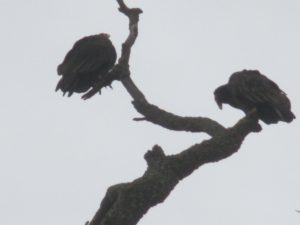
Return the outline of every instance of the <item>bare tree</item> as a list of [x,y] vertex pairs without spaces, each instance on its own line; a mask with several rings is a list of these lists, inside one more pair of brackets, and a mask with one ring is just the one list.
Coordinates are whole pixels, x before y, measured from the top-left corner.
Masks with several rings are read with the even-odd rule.
[[[138,26],[139,16],[143,11],[138,8],[128,8],[123,0],[117,0],[119,7],[119,11],[128,17],[129,21],[129,34],[122,46],[122,53],[117,63],[111,71],[109,75],[120,80],[133,99],[133,105],[138,112],[143,115],[143,118],[137,118],[136,121],[147,121],[155,124],[170,130],[193,132],[204,132],[211,136],[211,138],[200,143],[195,144],[178,154],[169,156],[165,155],[163,149],[157,145],[147,152],[144,157],[147,163],[148,167],[144,174],[140,177],[131,182],[118,184],[109,187],[105,196],[101,203],[100,207],[91,221],[86,223],[90,225],[132,225],[137,224],[144,214],[152,207],[164,201],[179,182],[181,180],[188,176],[195,170],[206,163],[216,162],[226,158],[238,151],[245,137],[252,132],[258,132],[262,129],[259,125],[255,110],[239,121],[232,127],[226,128],[217,122],[209,118],[199,117],[181,117],[165,111],[147,101],[144,95],[136,86],[130,77],[129,62],[131,49],[138,35]],[[95,87],[82,97],[86,99],[98,92],[103,83]]]

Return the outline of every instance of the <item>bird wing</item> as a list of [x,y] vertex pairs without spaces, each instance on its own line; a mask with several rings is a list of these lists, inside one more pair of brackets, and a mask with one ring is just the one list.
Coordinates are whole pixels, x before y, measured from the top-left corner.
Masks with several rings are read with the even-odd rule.
[[[109,44],[100,40],[95,36],[90,36],[82,39],[76,42],[71,50],[67,54],[62,64],[58,66],[57,71],[58,69],[58,74],[64,74],[64,75],[68,74],[89,73],[97,72],[107,64],[109,59],[109,47],[114,47],[106,45]],[[115,63],[113,61],[112,65]]]
[[237,96],[243,96],[243,98],[255,104],[263,104],[267,103],[272,106],[278,104],[282,97],[286,95],[278,86],[277,84],[266,77],[266,76],[262,75],[257,71],[250,74],[242,74],[243,70],[239,75],[233,75],[230,79],[230,84],[234,86],[235,94]]

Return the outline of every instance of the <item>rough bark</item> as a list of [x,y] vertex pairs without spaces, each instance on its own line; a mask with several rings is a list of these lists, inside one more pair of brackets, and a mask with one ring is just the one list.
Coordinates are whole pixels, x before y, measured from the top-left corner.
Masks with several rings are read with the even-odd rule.
[[112,69],[133,99],[133,104],[136,110],[144,116],[141,120],[148,121],[168,129],[179,131],[200,132],[204,132],[210,135],[210,139],[194,145],[178,154],[174,155],[166,156],[162,148],[157,145],[147,152],[144,157],[148,165],[148,167],[143,176],[131,182],[114,185],[108,188],[106,195],[102,201],[99,209],[92,220],[87,224],[92,225],[135,225],[150,208],[164,201],[180,180],[188,176],[205,163],[216,162],[230,156],[234,153],[238,151],[244,139],[249,133],[260,131],[255,111],[251,112],[234,126],[230,128],[225,128],[214,120],[208,118],[198,117],[181,117],[165,111],[154,105],[149,104],[142,92],[136,86],[130,77],[129,62],[131,49],[138,35],[138,26],[139,16],[143,10],[136,8],[128,8],[125,4],[123,0],[117,0],[119,7],[119,11],[124,14],[129,18],[129,35],[122,47],[122,53],[117,65]]

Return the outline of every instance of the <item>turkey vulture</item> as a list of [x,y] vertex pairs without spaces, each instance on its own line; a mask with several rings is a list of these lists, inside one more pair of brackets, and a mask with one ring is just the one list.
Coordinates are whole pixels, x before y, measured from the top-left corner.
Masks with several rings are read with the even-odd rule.
[[114,66],[116,59],[116,52],[114,47],[112,43],[109,38],[109,34],[102,33],[100,34],[85,37],[77,41],[72,48],[66,55],[63,61],[57,68],[57,73],[62,76],[58,83],[56,87],[56,91],[60,89],[64,94],[68,91],[68,96],[70,96],[75,92],[79,93],[88,91],[92,87],[101,79],[105,79],[104,75],[105,76],[110,69]]
[[277,123],[279,121],[290,122],[296,117],[291,111],[291,105],[286,93],[281,90],[278,85],[256,70],[244,70],[232,74],[228,83],[217,88],[214,93],[216,103],[217,103],[220,109],[222,109],[222,103],[226,103],[236,108],[243,110],[246,114],[256,108],[258,118],[267,124]]

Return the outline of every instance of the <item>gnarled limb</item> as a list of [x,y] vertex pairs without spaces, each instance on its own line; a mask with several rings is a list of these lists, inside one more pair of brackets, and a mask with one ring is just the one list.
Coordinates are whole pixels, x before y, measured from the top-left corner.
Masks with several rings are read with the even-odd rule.
[[138,112],[145,116],[144,120],[148,121],[161,126],[168,129],[178,131],[202,132],[209,134],[210,136],[214,136],[222,134],[226,130],[222,125],[211,119],[203,117],[183,117],[175,115],[169,112],[167,112],[154,105],[153,105],[139,101],[133,101],[134,106]]
[[131,182],[118,184],[108,188],[107,192],[98,210],[89,225],[135,225],[150,208],[164,201],[179,182],[205,163],[216,162],[230,156],[234,153],[238,151],[244,139],[249,133],[259,131],[258,122],[255,111],[251,113],[237,123],[234,127],[226,129],[221,125],[211,119],[207,118],[180,117],[160,109],[156,106],[148,103],[142,92],[138,89],[129,76],[129,63],[130,52],[138,33],[137,30],[138,17],[141,12],[139,9],[131,9],[126,6],[123,0],[117,0],[120,6],[119,10],[129,18],[129,27],[130,33],[126,41],[122,46],[122,54],[115,69],[120,70],[116,73],[124,75],[119,77],[122,83],[134,100],[133,103],[137,111],[144,115],[146,120],[172,130],[181,130],[195,132],[205,132],[211,135],[213,138],[194,145],[178,154],[170,156],[166,156],[161,148],[157,145],[151,150],[146,153],[144,157],[148,165],[148,167],[143,176]]
[[[212,136],[222,133],[225,129],[222,125],[208,118],[198,117],[181,117],[167,112],[161,109],[154,105],[148,103],[144,95],[143,94],[134,83],[130,77],[131,76],[125,76],[121,81],[124,86],[134,100],[133,103],[137,111],[144,115],[146,120],[153,123],[157,124],[168,129],[180,131],[201,132],[205,132]],[[143,10],[136,8],[131,9],[126,6],[123,0],[117,0],[120,6],[119,10],[126,15],[129,19],[129,35],[127,39],[122,46],[122,52],[121,56],[119,60],[119,64],[124,68],[124,71],[128,69],[127,75],[130,75],[129,68],[129,60],[131,49],[137,37],[138,33],[138,27],[139,15]]]
[[107,192],[101,204],[100,208],[89,225],[135,225],[150,208],[164,201],[179,182],[181,180],[189,175],[203,164],[218,161],[228,157],[237,152],[246,136],[251,132],[255,132],[257,127],[257,119],[249,115],[237,123],[234,127],[230,128],[221,135],[216,136],[199,144],[194,145],[180,153],[176,155],[166,156],[163,151],[159,146],[154,146],[152,150],[148,151],[145,155],[145,160],[147,161],[148,167],[143,176],[129,183],[118,184],[110,187]]

